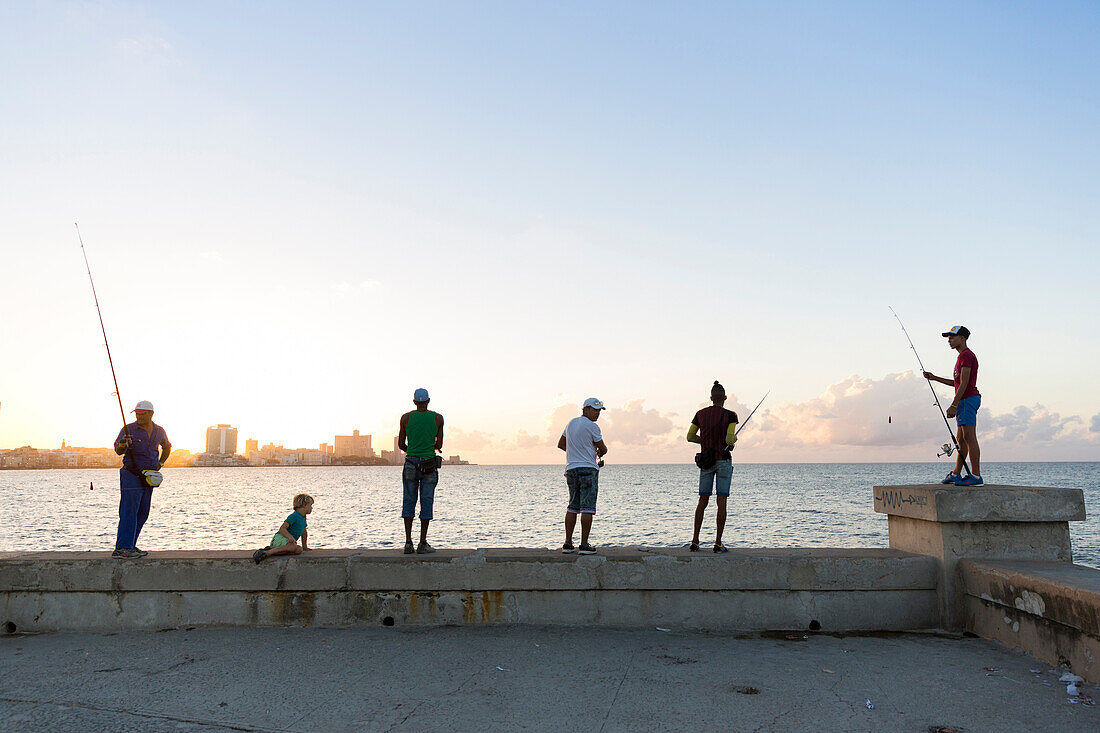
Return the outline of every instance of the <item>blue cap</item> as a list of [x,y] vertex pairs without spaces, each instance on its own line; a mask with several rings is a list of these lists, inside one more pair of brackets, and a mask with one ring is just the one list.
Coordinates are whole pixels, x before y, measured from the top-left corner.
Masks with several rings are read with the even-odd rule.
[[415,402],[426,402],[430,400],[428,391],[424,388],[418,388],[414,391],[413,400]]

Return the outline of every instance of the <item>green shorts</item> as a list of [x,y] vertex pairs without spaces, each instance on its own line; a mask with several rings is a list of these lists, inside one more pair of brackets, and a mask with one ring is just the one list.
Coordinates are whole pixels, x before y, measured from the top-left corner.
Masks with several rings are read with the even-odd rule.
[[270,543],[270,548],[274,549],[289,544],[289,540],[285,536],[280,533],[276,533],[273,537]]

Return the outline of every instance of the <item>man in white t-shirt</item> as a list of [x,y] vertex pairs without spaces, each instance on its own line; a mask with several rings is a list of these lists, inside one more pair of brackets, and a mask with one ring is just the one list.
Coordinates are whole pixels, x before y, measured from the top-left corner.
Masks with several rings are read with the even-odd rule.
[[[582,415],[571,420],[566,427],[558,443],[558,448],[566,452],[567,464],[565,474],[569,491],[569,502],[565,518],[566,539],[562,549],[563,553],[595,554],[596,550],[589,544],[588,540],[597,500],[599,468],[603,465],[602,457],[607,453],[607,448],[603,441],[602,434],[596,423],[605,405],[597,398],[589,398],[583,403]],[[578,513],[581,515],[581,543],[578,551],[574,547],[572,539]]]

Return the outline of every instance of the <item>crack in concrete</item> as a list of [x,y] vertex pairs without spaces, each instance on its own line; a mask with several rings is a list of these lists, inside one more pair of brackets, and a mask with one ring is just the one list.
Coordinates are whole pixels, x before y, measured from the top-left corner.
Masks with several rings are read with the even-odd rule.
[[150,675],[161,674],[198,661],[206,661],[190,657],[186,657],[183,661],[177,663],[169,666],[163,669],[157,670],[150,672]]
[[603,722],[601,723],[600,733],[602,733],[605,729],[611,713],[631,668],[637,652],[632,652],[631,656],[626,665],[623,675],[617,688],[614,696],[609,706]]
[[0,702],[58,706],[100,712],[107,712],[128,715],[143,718],[193,724],[202,726],[217,727],[239,731],[267,733],[278,733],[277,729],[271,729],[226,722],[202,719],[181,717],[147,711],[93,705],[75,702],[65,702],[50,700],[40,700],[4,697],[0,697]]
[[391,726],[385,731],[388,733],[405,724],[417,711],[421,707],[428,702],[441,698],[448,697],[458,693],[476,676],[480,673],[480,670],[476,670],[469,675],[458,687],[437,697],[431,697],[420,700],[406,716],[400,721]]

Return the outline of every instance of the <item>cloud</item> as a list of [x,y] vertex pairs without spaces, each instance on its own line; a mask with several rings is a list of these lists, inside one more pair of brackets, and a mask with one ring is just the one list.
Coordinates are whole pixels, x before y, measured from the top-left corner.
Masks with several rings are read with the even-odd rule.
[[746,444],[782,448],[805,446],[905,446],[946,437],[944,422],[933,407],[923,379],[910,372],[888,375],[879,380],[854,375],[828,387],[821,396],[799,403],[784,403],[764,412],[755,431],[746,435]]
[[675,430],[671,417],[675,417],[675,413],[663,415],[655,409],[644,409],[644,399],[636,399],[627,402],[622,408],[607,408],[605,417],[599,421],[605,425],[604,431],[608,438],[608,443],[627,444],[637,446],[644,446],[667,436]]
[[[828,387],[822,395],[803,402],[781,404],[766,413],[757,429],[747,433],[738,447],[757,451],[763,460],[903,460],[914,455],[913,450],[947,441],[949,429],[931,402],[924,380],[910,371],[874,379],[854,375]],[[1002,414],[983,407],[978,414],[978,436],[986,460],[1088,459],[1100,451],[1100,415],[1095,416],[1087,428],[1081,416],[1063,416],[1041,405],[1016,407]],[[955,431],[955,421],[950,419],[950,431]]]
[[461,429],[446,427],[444,433],[448,449],[460,453],[464,451],[482,451],[493,447],[496,443],[494,434],[478,430],[468,432]]
[[515,442],[519,448],[532,448],[544,445],[549,445],[550,442],[548,437],[535,435],[531,434],[524,430],[519,430],[516,435]]
[[1050,411],[1041,405],[1031,407],[1019,406],[1009,413],[994,416],[988,411],[982,410],[979,416],[979,426],[983,417],[987,417],[989,428],[987,434],[994,438],[1007,442],[1049,442],[1064,438],[1072,438],[1078,433],[1085,434],[1082,418],[1075,416],[1062,418],[1059,413]]
[[[948,426],[935,408],[925,380],[911,371],[871,378],[854,375],[826,387],[822,394],[805,401],[763,405],[742,433],[738,443],[737,460],[752,462],[789,461],[889,461],[934,460],[938,446],[948,441]],[[1079,416],[1063,416],[1041,405],[1019,406],[1000,414],[983,407],[978,418],[980,440],[985,460],[1100,460],[1100,413],[1087,422]],[[687,443],[684,436],[694,410],[681,415],[646,406],[646,399],[639,397],[607,410],[598,422],[610,448],[609,459],[616,463],[689,463],[697,447]],[[544,432],[517,431],[512,438],[497,440],[490,434],[474,431],[468,450],[480,450],[487,461],[560,463],[557,441],[568,421],[580,414],[579,403],[559,397],[546,417]],[[757,398],[746,406],[732,394],[726,405],[745,420]],[[945,406],[950,400],[945,394],[940,400]],[[955,431],[955,420],[949,421],[951,431]]]

